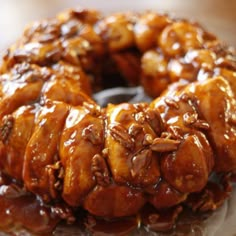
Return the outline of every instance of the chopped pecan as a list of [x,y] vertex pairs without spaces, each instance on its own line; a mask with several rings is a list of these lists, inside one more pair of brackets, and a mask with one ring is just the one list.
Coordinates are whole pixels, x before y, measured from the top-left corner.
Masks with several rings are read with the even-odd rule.
[[131,137],[128,133],[127,131],[122,125],[118,124],[113,125],[115,124],[109,126],[110,130],[110,132],[111,136],[123,146],[129,149],[132,149],[134,145],[133,141]]
[[173,135],[169,132],[162,132],[161,134],[161,138],[170,139],[172,136]]
[[153,143],[153,138],[151,134],[145,134],[143,142],[143,145],[149,145]]
[[135,124],[133,124],[129,127],[129,131],[128,131],[131,136],[135,137],[142,132],[143,128],[142,126],[134,123]]
[[193,127],[197,129],[208,130],[210,129],[210,126],[208,122],[204,120],[197,120],[193,125]]
[[0,140],[4,142],[6,141],[13,127],[14,119],[12,115],[7,115],[3,117],[1,126],[0,127]]
[[184,102],[189,104],[197,113],[198,111],[198,99],[196,98],[194,94],[188,93],[183,93],[180,98],[180,100]]
[[141,111],[141,112],[136,113],[135,116],[135,120],[140,123],[143,124],[145,121],[146,120],[144,112]]
[[167,105],[173,108],[178,109],[179,109],[179,104],[173,99],[169,98],[165,98],[164,101],[166,104]]
[[45,167],[45,171],[47,175],[48,183],[48,189],[49,191],[45,193],[42,197],[45,202],[47,202],[51,200],[51,199],[55,199],[58,195],[58,190],[62,189],[62,185],[61,181],[57,180],[56,178],[58,169],[56,169],[55,170],[54,165],[48,165]]
[[38,42],[43,43],[48,43],[53,41],[57,38],[56,37],[54,34],[48,33],[47,34],[43,34],[38,38]]
[[18,49],[15,51],[14,52],[13,56],[16,61],[19,62],[30,62],[32,61],[32,57],[31,59],[32,55],[30,53],[23,49]]
[[142,170],[148,168],[149,164],[150,165],[152,157],[152,151],[149,149],[146,149],[142,150],[138,153],[132,158],[132,165],[131,174],[133,177],[137,176],[138,173]]
[[168,152],[177,150],[180,143],[180,141],[179,140],[175,140],[162,138],[156,138],[155,140],[154,138],[152,145],[150,146],[151,150],[158,152]]
[[159,112],[155,110],[149,109],[148,109],[146,113],[146,119],[149,124],[154,131],[157,135],[160,135],[162,131],[164,128],[164,124]]
[[230,70],[231,70],[235,71],[236,69],[236,56],[233,56],[229,55],[225,57],[220,57],[220,58],[215,61],[217,62],[215,62],[217,66],[229,69]]
[[92,172],[96,179],[98,185],[105,186],[109,185],[110,183],[110,177],[109,172],[106,161],[105,160],[100,154],[95,154],[92,159],[92,163],[91,168],[92,168]]
[[86,138],[85,139],[89,140],[92,144],[97,145],[102,144],[103,142],[103,138],[101,134],[96,129],[92,123],[91,125],[90,125],[83,130],[82,135],[82,136]]
[[17,64],[14,69],[15,70],[17,74],[22,75],[27,72],[31,69],[30,66],[30,64],[25,62],[24,62],[20,64]]
[[182,139],[183,138],[181,134],[180,135],[181,131],[180,127],[176,126],[169,126],[168,128],[168,132],[172,135],[170,136],[173,137],[175,139]]
[[146,103],[135,103],[134,106],[137,111],[138,112],[142,112],[148,108],[148,104]]
[[[55,163],[51,165],[47,165],[47,171],[49,176],[52,181],[53,186],[57,191],[61,191],[62,189],[63,184],[62,182],[64,178],[64,169],[60,161],[56,161]],[[52,196],[56,196],[56,192],[55,194],[54,190],[51,190],[51,194]]]
[[184,124],[188,126],[192,126],[193,128],[207,130],[210,128],[209,122],[208,124],[205,120],[198,119],[198,114],[194,112],[195,113],[193,113],[188,112],[183,115]]
[[189,94],[185,93],[184,93],[180,96],[180,100],[182,100],[184,102],[189,102],[191,100],[191,96]]
[[63,36],[70,37],[76,34],[77,34],[79,27],[82,27],[81,23],[78,22],[80,21],[74,20],[73,19],[69,21],[61,26],[61,33]]
[[60,59],[62,57],[60,48],[57,48],[47,53],[46,54],[46,59],[47,59],[53,62],[58,62]]
[[188,126],[193,124],[197,121],[198,117],[198,114],[194,112],[195,113],[186,112],[183,116],[183,118],[184,124]]
[[36,82],[37,81],[41,79],[42,75],[39,71],[28,71],[24,76],[24,78],[25,82],[30,83]]

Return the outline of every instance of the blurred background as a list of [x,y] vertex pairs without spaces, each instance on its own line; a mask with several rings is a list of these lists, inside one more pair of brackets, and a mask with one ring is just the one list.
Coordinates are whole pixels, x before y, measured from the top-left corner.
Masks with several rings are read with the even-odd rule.
[[80,5],[84,7],[91,7],[96,8],[106,13],[114,12],[115,11],[128,10],[141,11],[150,9],[165,12],[167,12],[179,17],[185,17],[194,19],[201,23],[209,30],[226,42],[236,47],[236,0],[190,0],[186,1],[182,0],[37,0],[0,0],[0,51],[1,51],[15,41],[21,34],[26,24],[31,21],[54,16],[58,12],[62,10]]

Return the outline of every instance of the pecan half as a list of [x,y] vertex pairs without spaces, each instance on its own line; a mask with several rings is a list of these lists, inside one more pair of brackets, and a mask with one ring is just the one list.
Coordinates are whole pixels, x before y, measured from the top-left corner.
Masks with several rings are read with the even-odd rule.
[[180,100],[188,104],[198,113],[199,109],[198,104],[198,100],[195,96],[194,94],[188,93],[183,93],[180,98]]
[[83,130],[82,135],[85,139],[90,141],[93,145],[99,145],[103,143],[103,138],[101,134],[96,129],[92,123],[91,125],[90,125]]
[[0,127],[0,140],[4,142],[6,141],[13,127],[14,121],[14,119],[12,115],[7,115],[3,117],[1,126]]
[[215,62],[218,67],[221,67],[226,68],[230,70],[234,70],[235,72],[236,68],[236,56],[229,55],[225,57],[221,57],[216,60],[216,62]]
[[132,158],[132,165],[131,174],[133,177],[137,176],[140,172],[142,170],[148,168],[149,164],[150,165],[152,157],[152,151],[149,149],[146,149],[142,150],[138,153]]
[[143,145],[149,145],[153,143],[153,138],[151,134],[145,134],[143,142]]
[[150,146],[151,150],[158,152],[168,152],[177,150],[180,143],[180,141],[179,140],[175,140],[162,138],[156,138],[155,140],[154,138],[152,145]]
[[197,120],[193,125],[193,127],[197,129],[208,130],[210,129],[210,126],[208,122],[204,120]]
[[23,49],[19,49],[15,50],[13,54],[13,58],[18,62],[31,62],[32,60],[32,55],[28,52]]
[[164,128],[164,124],[160,114],[158,111],[154,110],[148,109],[146,113],[146,119],[149,124],[153,130],[157,135],[160,135]]
[[60,191],[62,189],[62,185],[61,181],[56,179],[57,173],[57,169],[54,168],[54,165],[47,165],[45,168],[46,176],[47,174],[48,184],[48,190],[42,197],[45,202],[49,202],[52,199],[54,199],[58,197],[58,192],[56,191]]
[[132,149],[134,145],[133,141],[130,135],[129,135],[127,131],[122,125],[118,124],[113,125],[115,124],[109,126],[111,136],[123,146],[129,149]]
[[164,101],[166,104],[167,105],[173,108],[178,109],[179,109],[179,106],[177,102],[173,99],[169,98],[165,98]]
[[180,97],[180,100],[184,102],[187,102],[191,100],[191,96],[187,93],[183,93]]
[[135,114],[135,120],[140,123],[143,124],[145,121],[146,120],[144,112],[141,111]]
[[182,139],[183,138],[181,134],[180,135],[181,131],[181,130],[179,126],[169,126],[167,131],[171,134],[171,138],[172,137],[175,139]]
[[60,48],[57,48],[47,53],[46,54],[46,59],[47,59],[53,62],[58,62],[60,59],[62,55],[61,56],[61,52]]
[[131,136],[135,137],[142,132],[143,128],[142,126],[134,123],[135,124],[133,124],[129,127],[129,131],[128,132]]
[[79,22],[80,21],[74,20],[72,19],[61,26],[61,34],[64,36],[69,37],[73,37],[71,36],[76,35],[79,29],[79,27],[83,27],[82,26]]
[[91,168],[92,168],[92,172],[96,179],[98,185],[104,186],[108,186],[110,183],[110,177],[109,172],[106,161],[105,160],[100,154],[95,154],[92,159],[92,163]]
[[43,43],[49,43],[55,40],[56,39],[56,35],[49,33],[45,34],[43,34],[38,37],[38,42]]
[[20,64],[17,64],[14,68],[14,72],[15,72],[20,75],[22,75],[27,72],[31,69],[30,66],[30,64],[25,62],[24,62]]
[[172,135],[170,132],[162,132],[160,137],[163,138],[167,139],[171,139]]
[[199,114],[195,113],[186,112],[183,116],[183,118],[184,124],[188,126],[193,124],[197,121],[198,117],[198,115]]

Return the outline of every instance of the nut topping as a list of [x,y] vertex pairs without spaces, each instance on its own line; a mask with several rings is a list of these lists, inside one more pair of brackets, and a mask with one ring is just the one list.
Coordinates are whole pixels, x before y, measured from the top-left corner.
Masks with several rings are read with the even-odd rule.
[[149,124],[153,130],[156,134],[160,135],[164,127],[163,121],[161,117],[159,112],[155,110],[148,109],[146,113],[146,119]]
[[135,124],[132,124],[129,128],[129,134],[134,137],[135,137],[142,132],[143,128],[142,126],[134,123]]
[[90,125],[83,130],[82,135],[82,136],[86,138],[85,139],[89,140],[92,144],[97,145],[101,144],[103,143],[103,139],[100,134],[96,129],[92,123],[91,125]]
[[111,136],[123,146],[129,149],[132,149],[134,145],[134,144],[130,136],[127,131],[123,126],[119,124],[114,124],[116,125],[110,125],[109,128]]
[[44,34],[39,37],[38,40],[40,43],[48,43],[54,41],[56,39],[56,35],[54,35],[50,33],[46,34]]
[[161,138],[155,138],[153,141],[152,145],[150,146],[151,150],[158,152],[168,152],[177,150],[180,143],[180,141],[176,140]]
[[164,101],[166,104],[167,105],[173,108],[178,109],[179,109],[179,106],[177,102],[173,99],[169,98],[165,98]]
[[169,126],[168,129],[169,133],[171,133],[171,136],[175,139],[182,139],[182,137],[180,133],[181,132],[181,128],[178,126]]
[[197,120],[198,119],[198,115],[199,114],[195,113],[186,112],[183,116],[183,118],[185,125],[189,126],[190,125],[194,124]]
[[153,143],[153,139],[152,135],[149,134],[145,134],[143,142],[143,145],[149,145]]
[[149,149],[145,149],[141,151],[136,155],[132,158],[132,165],[131,174],[133,177],[137,176],[138,173],[142,170],[148,168],[149,164],[150,165],[152,158],[152,151]]
[[109,172],[106,161],[105,160],[100,154],[97,154],[93,156],[92,161],[92,172],[95,177],[98,184],[99,185],[104,186],[104,187],[110,184],[110,179]]
[[193,127],[197,129],[208,130],[210,129],[210,127],[209,123],[204,120],[197,120],[193,125]]
[[7,115],[3,117],[1,126],[0,127],[0,140],[4,142],[6,141],[10,133],[12,128],[13,128],[14,119],[12,115]]
[[145,121],[145,116],[144,112],[139,112],[135,114],[135,120],[140,123],[143,124]]

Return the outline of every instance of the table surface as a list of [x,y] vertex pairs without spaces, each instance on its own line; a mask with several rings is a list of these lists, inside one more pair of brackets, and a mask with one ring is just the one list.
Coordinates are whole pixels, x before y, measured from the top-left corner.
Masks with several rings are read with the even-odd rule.
[[201,23],[210,31],[229,44],[236,47],[236,29],[235,25],[236,19],[236,0],[190,0],[186,1],[182,0],[121,0],[66,0],[40,0],[36,1],[28,0],[0,0],[0,51],[1,51],[15,41],[21,34],[26,24],[31,21],[54,16],[58,12],[68,8],[80,5],[84,7],[92,7],[107,12],[127,10],[141,11],[145,9],[151,9],[171,13],[179,17],[185,17],[194,19]]

